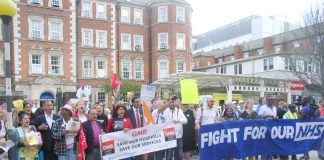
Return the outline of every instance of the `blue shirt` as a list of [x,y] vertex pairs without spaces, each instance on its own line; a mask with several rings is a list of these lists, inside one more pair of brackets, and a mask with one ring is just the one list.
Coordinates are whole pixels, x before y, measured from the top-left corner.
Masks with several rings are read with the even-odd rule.
[[310,108],[309,104],[305,104],[307,105],[304,105],[301,112],[301,117],[302,115],[303,119],[310,119]]

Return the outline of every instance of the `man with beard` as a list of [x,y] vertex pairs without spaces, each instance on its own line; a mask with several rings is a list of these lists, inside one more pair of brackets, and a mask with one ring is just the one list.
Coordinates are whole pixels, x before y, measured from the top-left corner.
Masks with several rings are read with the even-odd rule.
[[42,136],[43,144],[40,150],[44,152],[44,159],[49,160],[57,160],[58,158],[54,151],[54,146],[55,142],[52,138],[52,131],[51,133],[52,127],[52,123],[56,120],[60,118],[60,116],[58,115],[53,113],[53,105],[51,101],[45,101],[43,106],[44,114],[41,115],[37,117],[35,122],[35,126]]

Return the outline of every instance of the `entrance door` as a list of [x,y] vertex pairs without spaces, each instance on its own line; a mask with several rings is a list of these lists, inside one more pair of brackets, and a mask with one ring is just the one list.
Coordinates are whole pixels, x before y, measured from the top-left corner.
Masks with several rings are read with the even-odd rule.
[[52,101],[53,104],[54,99],[54,95],[52,93],[48,92],[43,92],[40,97],[40,106],[42,106],[44,102],[45,101],[49,100]]

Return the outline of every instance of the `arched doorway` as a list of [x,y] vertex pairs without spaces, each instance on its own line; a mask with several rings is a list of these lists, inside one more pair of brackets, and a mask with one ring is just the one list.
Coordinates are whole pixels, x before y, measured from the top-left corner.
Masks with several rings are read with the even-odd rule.
[[54,95],[52,93],[48,92],[43,92],[40,96],[40,106],[42,106],[44,102],[45,101],[49,100],[52,101],[53,104],[54,99]]

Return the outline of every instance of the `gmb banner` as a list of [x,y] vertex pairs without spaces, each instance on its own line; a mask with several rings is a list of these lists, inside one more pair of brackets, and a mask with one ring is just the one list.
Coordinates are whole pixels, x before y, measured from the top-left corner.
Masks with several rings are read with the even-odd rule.
[[249,120],[229,121],[221,123],[206,125],[202,126],[199,133],[200,157],[203,160],[230,158],[239,158],[257,155],[289,155],[305,153],[311,150],[319,149],[323,139],[324,119],[313,119],[308,121],[302,120]]
[[99,136],[101,156],[103,160],[112,160],[121,159],[134,156],[152,152],[165,149],[176,147],[176,136],[175,125],[172,123],[167,123],[163,124],[158,124],[136,129],[133,129],[125,132],[123,131],[115,132],[102,135]]

